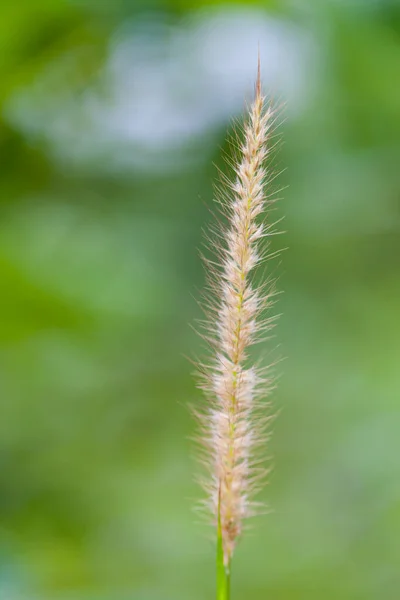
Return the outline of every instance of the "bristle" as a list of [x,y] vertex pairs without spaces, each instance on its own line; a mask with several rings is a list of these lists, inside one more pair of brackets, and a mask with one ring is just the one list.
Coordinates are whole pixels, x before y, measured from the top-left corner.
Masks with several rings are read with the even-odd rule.
[[233,182],[223,178],[223,188],[218,196],[218,202],[222,204],[229,224],[219,231],[214,261],[207,261],[208,291],[212,291],[213,303],[208,296],[205,303],[207,319],[204,336],[211,346],[214,355],[208,368],[201,367],[200,386],[206,394],[209,404],[199,417],[201,424],[199,440],[203,447],[208,473],[203,484],[208,496],[208,503],[215,525],[220,521],[225,564],[229,565],[237,540],[241,533],[244,519],[255,512],[254,493],[258,490],[265,471],[258,463],[256,449],[266,441],[265,427],[268,420],[260,409],[260,399],[270,391],[271,383],[248,358],[248,348],[273,326],[273,317],[263,321],[260,316],[266,306],[270,306],[275,292],[273,284],[255,286],[253,273],[263,258],[263,253],[260,247],[262,239],[271,235],[271,226],[263,224],[261,216],[269,202],[265,189],[268,174],[265,165],[274,113],[265,103],[262,91],[259,59],[254,99],[245,124],[238,162],[233,164],[234,174]]

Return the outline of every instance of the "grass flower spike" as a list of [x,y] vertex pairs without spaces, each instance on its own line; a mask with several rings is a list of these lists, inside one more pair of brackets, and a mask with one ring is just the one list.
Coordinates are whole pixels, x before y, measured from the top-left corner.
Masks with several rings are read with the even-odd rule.
[[263,223],[260,216],[273,200],[264,192],[270,175],[264,164],[270,150],[269,144],[274,118],[273,109],[266,105],[261,86],[259,64],[254,100],[250,107],[239,148],[239,155],[233,166],[234,175],[232,181],[225,176],[217,199],[225,218],[216,235],[219,243],[211,242],[216,250],[216,260],[205,259],[208,281],[205,297],[206,318],[204,336],[210,344],[213,352],[209,365],[199,367],[202,387],[208,400],[207,406],[199,416],[201,427],[199,438],[203,451],[207,473],[202,483],[207,495],[206,504],[213,517],[218,539],[218,599],[229,598],[229,576],[231,559],[235,546],[243,528],[244,519],[257,511],[254,497],[266,473],[257,451],[266,439],[265,403],[259,402],[269,391],[269,382],[250,358],[248,350],[273,324],[273,318],[264,319],[265,309],[272,305],[273,284],[266,282],[256,285],[254,278],[255,269],[265,257],[265,238],[272,234],[273,225]]

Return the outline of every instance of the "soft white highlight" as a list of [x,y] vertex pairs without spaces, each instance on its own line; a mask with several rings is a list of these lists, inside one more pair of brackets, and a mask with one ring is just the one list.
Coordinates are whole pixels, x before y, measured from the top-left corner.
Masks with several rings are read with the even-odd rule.
[[124,22],[111,36],[105,63],[95,80],[87,82],[84,93],[71,91],[71,82],[76,81],[82,63],[81,50],[75,49],[51,62],[27,89],[18,89],[5,107],[5,118],[33,139],[44,139],[56,160],[71,168],[90,170],[101,162],[105,172],[132,174],[132,169],[154,173],[182,170],[210,158],[202,145],[205,137],[213,134],[233,114],[238,113],[253,76],[251,66],[259,42],[265,57],[262,67],[262,76],[272,95],[285,102],[287,117],[294,118],[307,107],[314,92],[319,63],[316,43],[310,31],[295,24],[293,20],[280,18],[259,7],[227,4],[205,8],[189,12],[181,20],[172,20],[160,13],[150,13],[138,20]]

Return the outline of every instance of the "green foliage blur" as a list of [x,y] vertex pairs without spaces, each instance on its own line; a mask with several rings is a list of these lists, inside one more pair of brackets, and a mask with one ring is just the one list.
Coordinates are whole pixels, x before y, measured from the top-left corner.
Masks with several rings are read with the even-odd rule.
[[274,238],[273,249],[287,248],[274,268],[283,292],[277,309],[282,315],[275,339],[259,348],[266,361],[275,351],[287,358],[278,366],[279,385],[273,400],[278,416],[268,454],[273,456],[273,472],[262,496],[272,514],[256,519],[235,553],[232,578],[232,600],[398,600],[400,581],[400,7],[396,0],[297,0],[234,2],[183,0],[3,0],[0,23],[0,224],[0,597],[15,600],[198,600],[214,597],[215,540],[191,509],[199,498],[190,438],[195,429],[186,404],[203,402],[193,383],[190,357],[202,353],[201,344],[190,327],[200,315],[195,299],[205,280],[198,253],[213,194],[212,184],[227,148],[225,135],[251,96],[259,42],[266,90],[282,104],[281,147],[274,160],[277,187],[284,188],[276,215],[285,233]]

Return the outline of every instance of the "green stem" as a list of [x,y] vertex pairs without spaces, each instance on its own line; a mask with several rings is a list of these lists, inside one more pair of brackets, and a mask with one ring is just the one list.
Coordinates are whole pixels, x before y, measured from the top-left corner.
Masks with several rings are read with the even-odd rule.
[[218,508],[218,519],[217,542],[217,554],[216,558],[217,580],[217,600],[230,600],[230,563],[226,567],[224,561],[224,554],[221,524],[219,506]]
[[222,569],[217,568],[217,600],[230,600],[230,574],[229,569],[222,565]]

